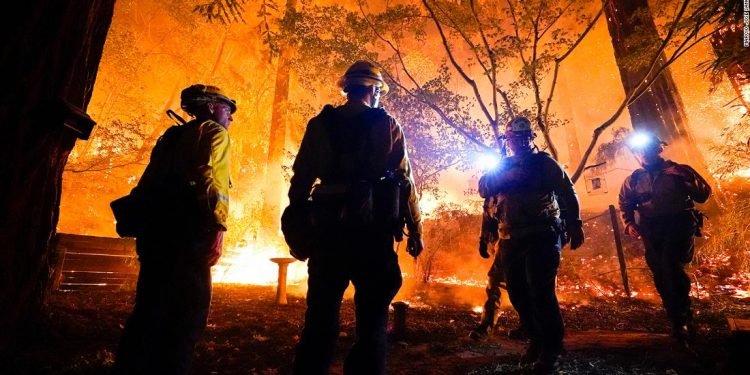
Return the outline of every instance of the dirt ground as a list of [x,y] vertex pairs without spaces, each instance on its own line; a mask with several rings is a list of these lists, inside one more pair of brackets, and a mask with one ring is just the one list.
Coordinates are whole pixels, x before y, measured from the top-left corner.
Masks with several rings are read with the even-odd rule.
[[[566,327],[566,353],[559,374],[750,374],[750,367],[741,367],[750,353],[750,344],[731,337],[726,317],[750,319],[750,299],[741,300],[729,297],[718,297],[696,302],[698,336],[695,346],[698,358],[671,348],[667,324],[659,305],[635,299],[589,300],[585,302],[563,302],[563,311]],[[271,287],[217,285],[215,290],[208,330],[197,346],[194,366],[195,374],[289,374],[294,347],[303,322],[304,298],[290,296],[288,306],[278,306],[273,303],[275,289]],[[115,348],[133,300],[133,291],[112,291],[57,292],[51,296],[47,321],[33,338],[18,345],[18,353],[2,374],[107,374],[113,362]],[[526,343],[509,339],[504,331],[517,326],[517,317],[513,311],[503,311],[499,330],[487,340],[478,342],[468,339],[467,334],[479,317],[468,305],[454,304],[435,305],[419,304],[408,309],[408,330],[405,336],[389,344],[389,374],[524,374],[528,370],[518,366],[518,359]],[[342,329],[332,374],[340,374],[342,361],[353,340],[354,325],[352,300],[346,299],[342,309]]]

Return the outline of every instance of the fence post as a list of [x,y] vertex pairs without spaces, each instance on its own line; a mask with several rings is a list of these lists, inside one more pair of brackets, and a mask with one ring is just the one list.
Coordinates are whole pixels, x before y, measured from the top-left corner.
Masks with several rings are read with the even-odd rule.
[[620,271],[625,291],[627,296],[631,298],[631,293],[628,280],[626,264],[621,239],[621,234],[619,226],[619,220],[617,217],[617,213],[614,205],[609,205],[609,210],[614,236],[620,269]]

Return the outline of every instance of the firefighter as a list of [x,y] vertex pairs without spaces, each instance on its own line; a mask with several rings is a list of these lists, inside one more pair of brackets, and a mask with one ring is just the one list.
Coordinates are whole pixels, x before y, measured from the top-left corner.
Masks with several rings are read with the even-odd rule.
[[149,164],[131,195],[141,196],[149,205],[148,225],[136,238],[136,248],[140,263],[134,309],[125,327],[117,353],[115,374],[187,374],[190,369],[194,346],[206,326],[211,296],[211,278],[210,269],[220,258],[224,232],[227,228],[230,149],[230,141],[227,130],[236,109],[235,101],[227,97],[218,87],[197,84],[184,89],[181,94],[181,108],[194,118],[185,124],[171,127],[158,140],[152,152]]
[[[403,199],[408,236],[407,251],[416,258],[422,250],[420,210],[414,188],[404,135],[400,124],[383,109],[378,107],[380,97],[388,92],[388,88],[378,68],[364,60],[353,64],[338,81],[337,85],[347,97],[346,103],[337,107],[326,105],[320,114],[309,121],[294,164],[289,194],[290,206],[307,204],[312,199],[314,222],[321,241],[307,254],[294,253],[302,259],[309,257],[307,304],[304,327],[297,347],[293,366],[295,374],[328,374],[339,332],[339,312],[344,292],[351,281],[355,289],[356,339],[344,363],[344,373],[349,374],[385,374],[386,344],[386,329],[389,305],[403,282],[394,247],[394,228],[394,195],[394,187],[406,185],[408,193]],[[316,178],[321,182],[313,189]]]
[[[486,289],[487,298],[483,307],[480,323],[470,331],[469,337],[475,340],[481,340],[485,338],[495,329],[501,306],[502,287],[507,289],[506,281],[502,265],[501,247],[502,243],[499,239],[499,222],[497,218],[497,208],[501,196],[492,196],[485,199],[483,206],[482,229],[480,237],[479,253],[482,258],[488,259],[494,255],[493,262],[488,273],[488,279]],[[522,327],[513,328],[508,334],[511,339],[527,339]]]
[[661,155],[666,144],[655,135],[647,132],[636,132],[627,139],[627,143],[641,167],[624,180],[619,195],[619,204],[627,235],[642,239],[645,246],[646,262],[654,277],[654,282],[672,326],[672,335],[679,347],[689,348],[688,343],[693,334],[691,303],[689,293],[691,285],[685,268],[693,257],[695,236],[699,236],[704,215],[695,209],[695,202],[705,203],[711,195],[711,188],[703,177],[689,166],[664,159]]
[[480,178],[478,191],[483,198],[497,197],[497,216],[502,250],[500,255],[510,301],[519,315],[522,327],[530,339],[525,353],[521,359],[522,364],[532,364],[535,373],[545,374],[554,371],[563,348],[562,342],[564,327],[555,290],[562,246],[569,240],[574,250],[584,243],[584,237],[578,199],[572,183],[562,167],[551,158],[549,154],[539,151],[533,143],[535,135],[527,118],[518,116],[507,124],[504,134],[505,141],[512,154],[501,162],[500,166],[488,172]]

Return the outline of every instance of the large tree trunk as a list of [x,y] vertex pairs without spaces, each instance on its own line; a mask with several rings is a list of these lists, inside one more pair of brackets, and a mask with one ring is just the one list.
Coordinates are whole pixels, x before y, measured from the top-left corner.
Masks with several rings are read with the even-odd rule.
[[[290,58],[293,51],[291,46],[282,46],[278,60],[274,94],[267,160],[266,176],[264,188],[262,213],[261,218],[261,234],[263,238],[272,240],[278,235],[279,221],[281,214],[281,199],[285,186],[282,167],[286,142],[290,68]],[[297,0],[287,0],[286,5],[286,13],[295,11]]]
[[[688,162],[700,170],[706,171],[705,159],[699,151],[689,130],[682,100],[673,80],[670,72],[667,68],[640,98],[628,106],[633,129],[644,129],[654,132],[663,140],[676,146],[670,150],[670,154],[677,157],[683,162]],[[648,68],[644,62],[649,60],[650,56],[644,56],[643,45],[661,42],[647,0],[611,0],[606,3],[605,12],[617,63],[626,94],[631,93],[640,83]],[[663,54],[659,58],[660,66],[666,60]],[[648,77],[650,82],[654,77]]]
[[4,76],[0,99],[0,120],[4,130],[0,147],[0,244],[0,354],[7,354],[15,341],[40,314],[45,299],[50,273],[50,265],[54,257],[52,244],[58,219],[63,169],[76,138],[87,138],[94,123],[85,115],[74,110],[85,111],[91,96],[106,36],[114,11],[114,0],[78,0],[74,1],[43,1],[15,2],[22,9],[7,15],[3,23],[0,68]]

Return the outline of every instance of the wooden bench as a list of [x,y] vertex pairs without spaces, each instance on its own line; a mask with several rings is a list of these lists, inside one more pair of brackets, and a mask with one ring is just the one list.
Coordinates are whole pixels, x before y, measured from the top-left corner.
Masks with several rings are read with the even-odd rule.
[[139,265],[135,251],[135,241],[131,239],[100,237],[71,234],[58,233],[55,240],[58,257],[53,278],[53,289],[70,291],[77,290],[115,290],[123,288],[133,288],[137,279]]

